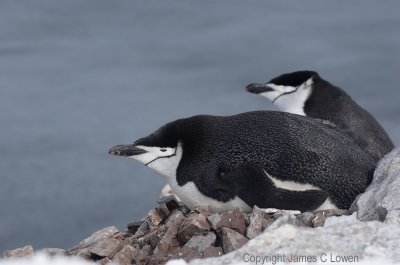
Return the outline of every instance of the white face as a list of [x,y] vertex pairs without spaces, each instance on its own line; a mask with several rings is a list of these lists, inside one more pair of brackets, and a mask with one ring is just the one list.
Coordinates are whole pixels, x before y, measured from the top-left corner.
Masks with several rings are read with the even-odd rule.
[[272,83],[267,84],[267,86],[274,90],[258,94],[266,98],[274,103],[277,107],[283,111],[301,115],[305,115],[304,110],[304,105],[310,94],[311,94],[313,81],[311,77],[310,79],[305,82],[298,87],[288,86],[276,85]]
[[182,144],[179,142],[176,148],[164,147],[152,147],[140,145],[135,146],[148,152],[138,155],[128,157],[134,159],[144,164],[169,180],[176,177],[176,171],[178,167],[180,161],[182,157]]

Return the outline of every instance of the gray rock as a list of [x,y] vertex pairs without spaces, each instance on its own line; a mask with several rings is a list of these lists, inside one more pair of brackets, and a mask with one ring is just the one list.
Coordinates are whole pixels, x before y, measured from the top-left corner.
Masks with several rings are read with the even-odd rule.
[[97,231],[87,238],[80,242],[82,243],[79,243],[84,245],[93,243],[101,239],[113,237],[112,236],[115,234],[119,232],[119,230],[114,226],[110,226]]
[[165,234],[161,239],[154,250],[155,255],[156,254],[163,253],[169,253],[173,252],[178,249],[179,249],[180,245],[180,243],[177,237],[178,230],[181,223],[187,218],[180,212],[176,212],[171,218],[171,215],[167,224],[166,224],[168,228]]
[[137,237],[138,238],[143,236],[150,232],[150,226],[147,220],[143,222],[137,229],[135,233],[135,237]]
[[130,265],[134,257],[138,254],[139,250],[139,249],[134,248],[133,246],[127,245],[125,247],[114,256],[113,261],[120,265]]
[[250,216],[250,221],[246,231],[246,236],[250,239],[251,239],[259,235],[263,230],[263,228],[264,214],[259,207],[255,206],[254,206],[253,210]]
[[278,215],[274,218],[279,218],[279,217],[284,215],[286,214],[290,214],[297,215],[301,214],[301,212],[297,210],[285,210],[273,208],[261,208],[261,212],[262,211],[267,214],[274,214]]
[[[266,230],[273,230],[283,225],[284,224],[288,224],[295,225],[296,223],[296,216],[293,214],[289,212],[286,213],[286,214],[280,217],[267,227],[268,229]],[[274,220],[272,219],[271,219],[269,220]]]
[[28,245],[26,246],[12,250],[6,250],[3,255],[4,257],[9,258],[21,258],[33,256],[34,253],[33,248],[31,245]]
[[150,211],[148,214],[148,218],[154,226],[158,226],[161,222],[167,218],[170,213],[167,207],[163,205],[163,207],[158,207],[151,210]]
[[216,235],[212,232],[210,232],[205,235],[196,235],[191,238],[185,245],[185,247],[188,247],[193,249],[199,252],[201,252],[212,246],[215,243],[216,239]]
[[150,246],[148,245],[147,245],[140,249],[136,255],[133,259],[133,260],[132,264],[141,265],[146,265],[150,259],[152,255],[152,250]]
[[165,231],[160,227],[160,228],[155,229],[142,237],[138,239],[138,243],[140,248],[141,248],[145,245],[149,245],[154,249],[164,235]]
[[78,251],[74,252],[67,251],[66,254],[69,255],[75,255],[85,259],[90,259],[91,254],[88,248],[84,248],[80,249]]
[[179,208],[179,203],[176,199],[175,196],[166,196],[168,197],[164,197],[157,201],[160,206],[164,207],[165,206],[171,212],[176,209]]
[[206,218],[207,217],[200,213],[198,214],[192,214],[185,220],[182,223],[179,228],[178,234],[178,238],[183,244],[190,240],[194,235],[202,234],[202,233],[206,232],[210,229],[210,225]]
[[264,231],[264,230],[275,222],[275,219],[271,218],[267,219],[264,219],[262,222],[262,231]]
[[229,211],[220,213],[216,213],[209,216],[207,218],[211,225],[213,229],[217,230],[223,227],[232,229],[243,235],[244,235],[246,231],[245,220],[243,213],[237,209],[234,211]]
[[356,222],[357,220],[356,213],[351,214],[353,215],[336,216],[332,216],[328,218],[326,218],[324,225],[324,227],[340,224],[343,225],[348,225]]
[[112,238],[106,238],[98,241],[93,245],[89,247],[89,252],[92,254],[102,257],[107,257],[111,258],[118,252],[123,248],[123,244],[124,242],[120,240]]
[[193,259],[200,258],[204,257],[203,256],[203,254],[192,248],[185,246],[176,253],[174,258],[181,258],[185,260],[185,261],[189,261]]
[[326,216],[322,213],[320,214],[315,215],[315,216],[312,220],[312,226],[315,227],[315,228],[324,226],[325,220],[326,220]]
[[204,257],[204,258],[211,257],[215,257],[222,256],[224,253],[222,247],[217,247],[211,246],[206,249],[205,249],[203,253]]
[[349,211],[348,210],[336,209],[331,209],[327,210],[315,211],[314,214],[315,215],[314,219],[312,219],[313,226],[315,227],[319,227],[324,226],[325,222],[326,219],[333,216],[337,216],[348,215]]
[[106,257],[96,262],[96,264],[102,265],[109,264],[112,262],[108,257]]
[[208,216],[212,214],[216,213],[216,210],[209,206],[196,206],[194,210],[198,213],[202,213],[203,215]]
[[309,227],[313,227],[313,220],[315,217],[314,213],[310,212],[304,212],[297,216],[297,218],[302,225]]
[[385,223],[391,223],[400,224],[400,210],[389,210],[387,214],[385,219]]
[[49,256],[60,256],[65,255],[66,251],[66,250],[58,248],[44,248],[40,250],[42,252]]
[[264,231],[261,235],[253,239],[241,248],[233,252],[218,258],[210,258],[206,260],[192,260],[189,264],[194,265],[206,264],[210,265],[225,264],[234,264],[243,261],[245,255],[259,256],[284,254],[285,255],[308,255],[315,256],[317,260],[321,263],[321,255],[326,254],[328,259],[331,255],[353,256],[360,260],[364,258],[384,258],[385,260],[400,261],[400,226],[396,224],[373,221],[369,222],[362,222],[353,219],[344,225],[339,219],[345,219],[350,220],[351,216],[342,216],[340,217],[330,217],[335,219],[337,223],[324,227],[315,228],[299,227],[278,220]]
[[145,221],[137,221],[135,222],[129,223],[127,226],[128,232],[132,234],[135,234],[139,228],[144,222]]
[[238,249],[240,248],[249,241],[248,239],[241,234],[231,229],[223,227],[222,229],[221,227],[222,245],[224,253],[228,253]]
[[392,222],[398,220],[398,215],[400,208],[400,148],[396,148],[384,157],[378,164],[374,174],[373,181],[364,193],[359,196],[353,204],[350,211],[357,211],[357,218],[364,221],[373,220],[378,220],[383,221],[388,217],[390,217],[388,221]]

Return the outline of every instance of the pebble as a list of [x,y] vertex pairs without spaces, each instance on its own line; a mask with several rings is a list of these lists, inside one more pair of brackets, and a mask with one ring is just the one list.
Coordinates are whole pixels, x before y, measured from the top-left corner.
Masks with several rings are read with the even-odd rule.
[[241,247],[248,242],[249,239],[248,239],[241,234],[231,229],[224,227],[222,228],[221,229],[222,242],[222,247],[225,253],[228,253],[240,248]]

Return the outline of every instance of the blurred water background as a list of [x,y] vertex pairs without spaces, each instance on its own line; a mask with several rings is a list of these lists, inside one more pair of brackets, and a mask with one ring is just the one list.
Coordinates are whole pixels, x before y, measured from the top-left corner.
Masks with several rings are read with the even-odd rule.
[[369,0],[343,1],[177,1],[109,1],[105,0],[31,1],[2,0],[0,7],[0,251],[29,244],[35,247],[70,247],[98,229],[111,225],[124,229],[126,224],[142,217],[154,206],[164,182],[158,175],[135,161],[109,156],[107,150],[115,144],[128,143],[152,131],[168,121],[197,114],[228,115],[247,111],[274,108],[270,103],[243,90],[246,84],[256,81],[266,81],[279,74],[296,70],[315,69],[326,79],[343,88],[378,119],[396,143],[400,143],[399,105],[400,63],[400,2],[395,0],[382,2]]

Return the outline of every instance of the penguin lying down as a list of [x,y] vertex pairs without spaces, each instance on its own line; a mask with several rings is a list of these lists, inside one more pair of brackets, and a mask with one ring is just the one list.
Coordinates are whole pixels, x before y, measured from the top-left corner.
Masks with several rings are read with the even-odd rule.
[[377,162],[386,154],[394,149],[394,145],[390,138],[385,131],[373,116],[360,106],[344,91],[340,88],[333,85],[320,77],[318,73],[313,71],[296,71],[298,72],[287,73],[274,78],[268,82],[264,83],[255,83],[249,84],[246,88],[248,92],[260,95],[268,99],[283,111],[311,117],[318,119],[330,121],[353,138],[357,145],[366,152]]
[[345,134],[333,127],[307,117],[283,112],[265,111],[256,111],[226,117],[202,115],[173,121],[163,126],[153,133],[136,141],[132,144],[115,146],[110,149],[110,154],[132,158],[144,164],[164,176],[173,191],[188,208],[192,209],[196,206],[209,206],[220,211],[238,209],[249,212],[254,205],[263,208],[274,208],[305,211],[320,209],[336,208],[348,209],[357,195],[364,191],[372,179],[375,162]]

